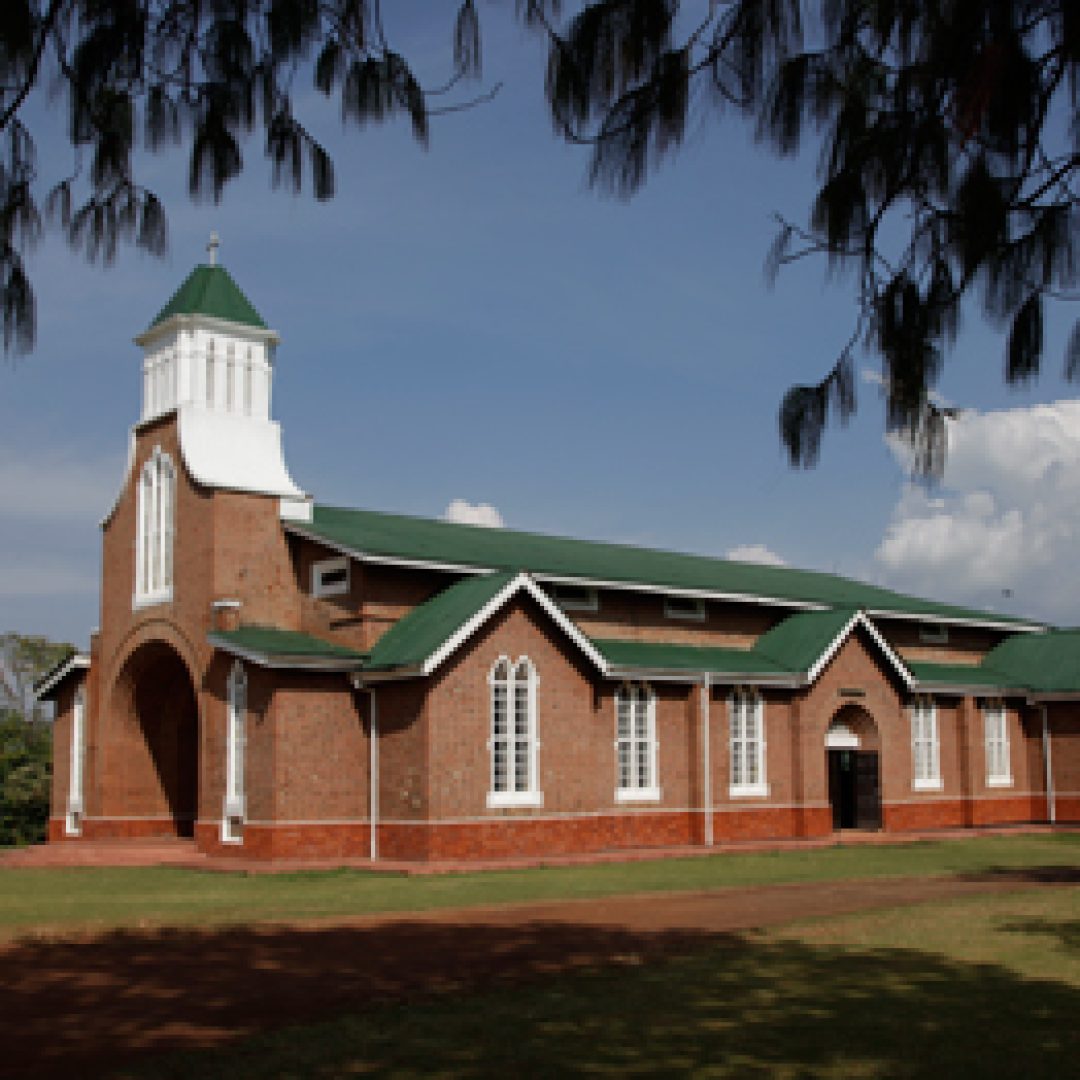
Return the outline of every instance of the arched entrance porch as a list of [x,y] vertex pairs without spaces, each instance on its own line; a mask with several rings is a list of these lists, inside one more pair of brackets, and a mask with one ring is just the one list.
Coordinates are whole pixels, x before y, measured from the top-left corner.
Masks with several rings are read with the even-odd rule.
[[152,641],[138,647],[127,660],[117,680],[114,692],[115,737],[110,748],[111,771],[123,778],[118,788],[118,804],[111,808],[117,816],[144,823],[140,831],[162,835],[193,836],[198,804],[198,708],[194,685],[185,663],[172,647],[162,641]]
[[825,739],[829,796],[834,829],[877,829],[881,828],[880,757],[880,743],[877,728],[870,714],[859,705],[847,705],[834,716],[827,730]]

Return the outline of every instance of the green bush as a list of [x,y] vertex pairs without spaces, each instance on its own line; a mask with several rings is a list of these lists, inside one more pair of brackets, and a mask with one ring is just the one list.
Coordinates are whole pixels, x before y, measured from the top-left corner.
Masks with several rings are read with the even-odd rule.
[[28,723],[16,714],[0,715],[0,846],[24,845],[45,840],[49,810],[52,767],[52,726],[45,723]]

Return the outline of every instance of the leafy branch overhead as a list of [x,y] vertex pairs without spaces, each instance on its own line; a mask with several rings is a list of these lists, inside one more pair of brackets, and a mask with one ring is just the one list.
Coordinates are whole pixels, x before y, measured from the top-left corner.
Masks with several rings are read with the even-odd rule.
[[[188,186],[192,196],[220,199],[227,184],[244,169],[244,139],[259,128],[275,182],[299,191],[306,180],[318,200],[333,196],[335,181],[331,157],[293,112],[293,88],[298,78],[311,79],[323,96],[338,98],[343,122],[360,126],[404,115],[419,143],[426,143],[433,95],[445,94],[480,70],[479,25],[473,0],[461,2],[454,29],[451,77],[439,88],[427,92],[387,38],[377,0],[5,0],[0,15],[0,315],[6,352],[31,349],[35,332],[35,298],[22,255],[49,223],[60,228],[71,246],[93,261],[110,262],[123,242],[160,255],[167,243],[166,215],[160,199],[137,179],[135,165],[138,151],[158,152],[181,144],[188,148]],[[70,176],[46,180],[39,177],[34,133],[25,113],[36,88],[58,89],[74,159]]]
[[[832,268],[850,275],[857,299],[857,331],[819,384],[791,388],[779,410],[781,436],[794,465],[813,465],[830,414],[845,420],[855,406],[851,347],[860,340],[881,358],[889,429],[904,432],[915,445],[923,472],[941,465],[945,417],[932,398],[945,354],[955,340],[965,300],[974,294],[990,321],[1007,332],[1004,378],[1021,384],[1037,376],[1044,351],[1043,316],[1046,301],[1076,298],[1077,170],[1080,165],[1080,4],[1071,0],[706,0],[609,0],[585,5],[560,29],[554,4],[529,3],[529,15],[551,40],[547,86],[554,127],[565,139],[590,144],[593,184],[624,197],[640,188],[657,162],[681,143],[691,110],[717,114],[732,110],[753,122],[759,138],[781,155],[794,154],[808,137],[820,143],[819,187],[805,226],[782,221],[769,269],[812,254],[825,254]],[[1066,351],[1066,376],[1080,375],[1080,323]]]
[[[854,331],[815,383],[790,389],[779,410],[780,434],[793,464],[812,465],[830,419],[846,419],[855,407],[854,350],[865,346],[881,358],[889,428],[909,436],[924,472],[941,464],[946,417],[933,392],[966,304],[977,303],[1006,337],[1004,378],[1012,384],[1035,379],[1043,359],[1045,307],[1076,296],[1077,172],[1080,167],[1080,4],[1075,0],[692,0],[516,0],[517,16],[547,43],[546,91],[557,135],[590,148],[590,178],[599,189],[624,197],[638,191],[658,163],[680,146],[691,119],[733,115],[751,123],[761,141],[783,157],[810,141],[819,147],[819,187],[804,222],[784,218],[767,264],[772,271],[817,253],[852,283],[856,302]],[[402,117],[423,145],[435,113],[468,106],[470,101],[430,104],[481,70],[480,24],[475,0],[457,6],[444,85],[426,90],[386,37],[379,0],[5,0],[0,17],[0,312],[6,349],[27,349],[33,342],[35,302],[21,255],[49,220],[91,259],[110,260],[122,241],[159,253],[167,237],[159,198],[136,181],[135,151],[186,146],[190,194],[217,197],[244,166],[244,137],[261,128],[274,180],[328,199],[334,191],[333,162],[293,111],[292,87],[301,78],[338,102],[344,122],[359,125]],[[37,175],[34,140],[23,110],[35,86],[59,86],[74,154],[72,176],[44,185]],[[1080,376],[1080,328],[1067,348],[1065,375]]]

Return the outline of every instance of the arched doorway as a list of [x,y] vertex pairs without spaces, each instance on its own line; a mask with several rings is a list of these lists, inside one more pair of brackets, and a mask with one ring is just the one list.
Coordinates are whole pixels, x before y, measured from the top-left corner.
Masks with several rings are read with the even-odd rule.
[[877,729],[870,714],[858,705],[847,705],[834,716],[826,732],[826,749],[829,795],[834,829],[877,829],[881,828],[880,747]]
[[193,837],[198,803],[198,708],[194,685],[184,662],[171,646],[155,640],[139,647],[128,659],[117,682],[114,698],[118,723],[111,749],[114,770],[122,774],[121,804],[114,809],[125,818],[146,820],[149,832]]

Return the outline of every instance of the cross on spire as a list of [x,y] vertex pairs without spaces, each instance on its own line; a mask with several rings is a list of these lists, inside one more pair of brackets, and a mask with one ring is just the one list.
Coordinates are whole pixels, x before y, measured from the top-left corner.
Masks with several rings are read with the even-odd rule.
[[217,263],[217,253],[220,246],[220,240],[216,231],[212,231],[210,237],[207,249],[209,256],[209,265],[214,267]]

